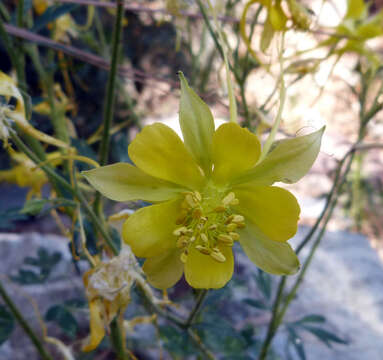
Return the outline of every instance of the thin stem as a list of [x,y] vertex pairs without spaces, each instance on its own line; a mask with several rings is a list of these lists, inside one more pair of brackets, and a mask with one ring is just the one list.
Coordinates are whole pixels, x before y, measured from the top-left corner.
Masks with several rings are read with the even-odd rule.
[[121,46],[122,28],[124,9],[124,5],[122,0],[117,0],[117,11],[113,34],[111,66],[109,74],[106,92],[104,112],[103,129],[103,134],[100,147],[100,166],[104,166],[107,162],[109,145],[110,135],[110,129],[114,113],[115,91],[115,87],[117,75],[117,68],[119,55]]
[[[40,167],[47,175],[59,184],[77,198],[91,220],[93,224],[100,233],[104,239],[107,244],[115,255],[118,255],[118,250],[112,240],[106,229],[105,229],[97,216],[88,204],[88,202],[79,190],[73,189],[71,185],[61,176],[54,171],[50,166],[44,165]],[[22,151],[33,161],[38,165],[40,164],[40,161],[36,154],[32,152],[32,150],[28,148],[18,136],[15,132],[11,133],[11,137],[14,142],[18,148]]]
[[24,317],[7,293],[0,281],[0,294],[6,304],[25,332],[31,340],[43,360],[54,360],[46,351],[40,339],[36,335]]
[[184,325],[185,328],[189,328],[192,324],[195,318],[196,318],[200,311],[204,300],[205,299],[208,292],[208,290],[204,289],[199,291],[195,305],[190,314]]

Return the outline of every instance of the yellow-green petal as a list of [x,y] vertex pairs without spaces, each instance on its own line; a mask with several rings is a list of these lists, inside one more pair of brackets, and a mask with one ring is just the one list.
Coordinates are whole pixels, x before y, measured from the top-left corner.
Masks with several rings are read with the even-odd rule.
[[252,222],[264,234],[269,238],[274,241],[284,242],[294,236],[297,230],[297,224],[299,219],[300,209],[299,205],[293,194],[286,190],[278,187],[266,186],[245,186],[241,188],[234,188],[233,190],[239,202],[235,209]]
[[191,287],[201,289],[217,289],[223,287],[232,277],[234,269],[234,259],[231,247],[226,247],[222,246],[220,250],[227,260],[224,262],[218,262],[208,255],[204,255],[193,247],[190,248],[184,270],[186,280]]
[[289,183],[295,183],[307,173],[313,164],[319,152],[324,128],[307,135],[298,137],[292,139],[288,139],[277,142],[271,152],[267,155],[265,159],[253,168],[247,171],[233,180],[233,184],[237,184],[250,183],[260,185],[270,185],[278,181]]
[[211,155],[212,139],[214,131],[214,120],[211,112],[209,108],[195,92],[189,86],[181,71],[179,74],[181,85],[181,93],[179,119],[181,129],[183,134],[185,145],[197,162],[205,172],[206,175],[210,174],[212,166],[211,159]]
[[295,253],[289,244],[271,240],[266,236],[255,226],[248,221],[247,220],[245,229],[239,230],[240,237],[239,241],[245,253],[254,264],[264,271],[276,275],[291,275],[296,273],[299,269],[300,263]]
[[231,123],[226,123],[219,127],[214,134],[213,139],[213,160],[214,164],[213,179],[218,183],[223,184],[247,170],[253,168],[259,158],[261,150],[261,145],[256,135],[252,134],[249,130],[242,128],[237,124]]
[[183,273],[183,269],[184,265],[180,260],[181,250],[177,249],[172,249],[167,251],[160,255],[154,257],[148,258],[145,262],[143,266],[143,271],[145,272],[147,279],[151,285],[159,289],[163,289],[164,290],[171,287],[177,283],[181,277]]
[[130,245],[133,252],[137,257],[151,257],[159,255],[165,251],[174,248],[176,243],[176,237],[172,234],[176,226],[175,223],[180,211],[180,200],[173,200],[167,202],[142,208],[138,210],[127,219],[122,228],[122,235],[125,242]]
[[133,165],[126,163],[117,163],[82,172],[82,173],[92,186],[103,195],[115,201],[124,201],[141,200],[153,202],[159,201],[163,201],[175,198],[180,192],[184,192],[186,189],[166,181],[152,177]]
[[194,189],[199,188],[202,184],[204,180],[200,169],[190,153],[185,147],[182,141],[174,131],[166,125],[159,123],[147,126],[137,135],[128,148],[129,156],[136,165],[146,173],[152,176]]

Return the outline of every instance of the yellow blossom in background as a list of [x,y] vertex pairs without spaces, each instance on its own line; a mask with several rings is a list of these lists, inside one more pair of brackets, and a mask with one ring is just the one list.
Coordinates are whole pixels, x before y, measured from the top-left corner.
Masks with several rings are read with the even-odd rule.
[[238,240],[247,255],[258,267],[270,273],[284,275],[293,274],[299,269],[299,260],[287,242],[296,232],[300,209],[295,197],[289,191],[271,185],[278,181],[290,183],[296,182],[310,169],[319,151],[323,129],[308,135],[277,142],[270,153],[260,162],[261,146],[257,137],[247,130],[234,123],[225,123],[215,130],[213,117],[208,107],[189,86],[181,73],[181,88],[180,121],[184,143],[172,129],[160,123],[146,126],[128,147],[129,155],[135,165],[119,163],[84,172],[85,177],[96,189],[109,198],[118,201],[142,200],[154,203],[135,212],[124,222],[123,237],[136,256],[146,258],[143,268],[149,282],[157,288],[165,289],[174,285],[184,273],[187,282],[194,288],[221,288],[232,278],[234,266],[232,246]]

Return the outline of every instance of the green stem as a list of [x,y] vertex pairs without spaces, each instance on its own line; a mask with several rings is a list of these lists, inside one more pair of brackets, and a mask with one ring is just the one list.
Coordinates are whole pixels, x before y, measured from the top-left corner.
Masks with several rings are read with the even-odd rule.
[[121,0],[117,0],[117,12],[114,26],[113,35],[112,49],[111,66],[109,74],[106,92],[104,112],[103,129],[103,133],[100,148],[100,166],[104,165],[107,163],[110,135],[110,129],[114,113],[115,92],[115,88],[118,66],[118,61],[121,45],[122,29],[124,9],[124,2]]
[[[80,203],[91,220],[96,229],[100,232],[105,241],[115,255],[118,255],[118,250],[114,244],[111,237],[103,226],[100,220],[88,204],[87,200],[78,189],[73,189],[71,185],[61,176],[54,171],[51,167],[46,165],[42,165],[41,168],[47,175],[59,184],[65,189],[70,192],[73,196],[77,198]],[[40,161],[36,154],[32,152],[32,150],[28,148],[18,136],[15,132],[11,133],[11,137],[14,142],[18,148],[22,151],[33,161],[38,165]]]
[[46,351],[43,344],[40,340],[36,335],[14,303],[7,293],[0,281],[0,294],[6,304],[20,325],[31,340],[43,360],[54,360]]
[[201,309],[204,299],[205,299],[208,292],[208,290],[204,289],[202,290],[200,290],[197,297],[195,305],[190,314],[184,325],[184,326],[186,329],[190,327]]
[[117,354],[117,359],[120,360],[126,360],[127,358],[126,354],[125,353],[125,347],[124,343],[125,339],[121,335],[121,333],[118,320],[118,314],[112,321],[110,327],[111,331],[110,338],[114,348]]

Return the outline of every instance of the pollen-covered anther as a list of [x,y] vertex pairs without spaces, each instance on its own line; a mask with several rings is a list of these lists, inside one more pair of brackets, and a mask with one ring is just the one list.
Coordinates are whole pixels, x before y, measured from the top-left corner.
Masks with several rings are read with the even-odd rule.
[[230,232],[229,235],[234,241],[238,241],[240,237],[240,235],[238,233],[234,232]]
[[234,241],[233,242],[233,238],[229,235],[225,234],[219,234],[217,238],[218,241],[223,244],[228,246],[232,246]]
[[205,234],[203,233],[199,236],[201,236],[201,239],[204,244],[208,244],[209,242],[208,236]]
[[199,245],[198,245],[194,248],[200,252],[205,255],[210,255],[212,251],[211,249],[205,246]]
[[183,235],[184,236],[180,236],[177,240],[176,245],[178,248],[182,248],[187,246],[190,240],[188,237]]
[[173,233],[175,236],[179,236],[187,233],[188,231],[188,230],[185,226],[181,226],[183,227],[177,228],[177,229],[173,231]]
[[218,262],[222,263],[226,261],[226,258],[218,248],[213,248],[210,254],[211,257]]
[[226,226],[225,228],[227,232],[231,232],[237,229],[237,224],[233,223],[231,223],[227,225]]

